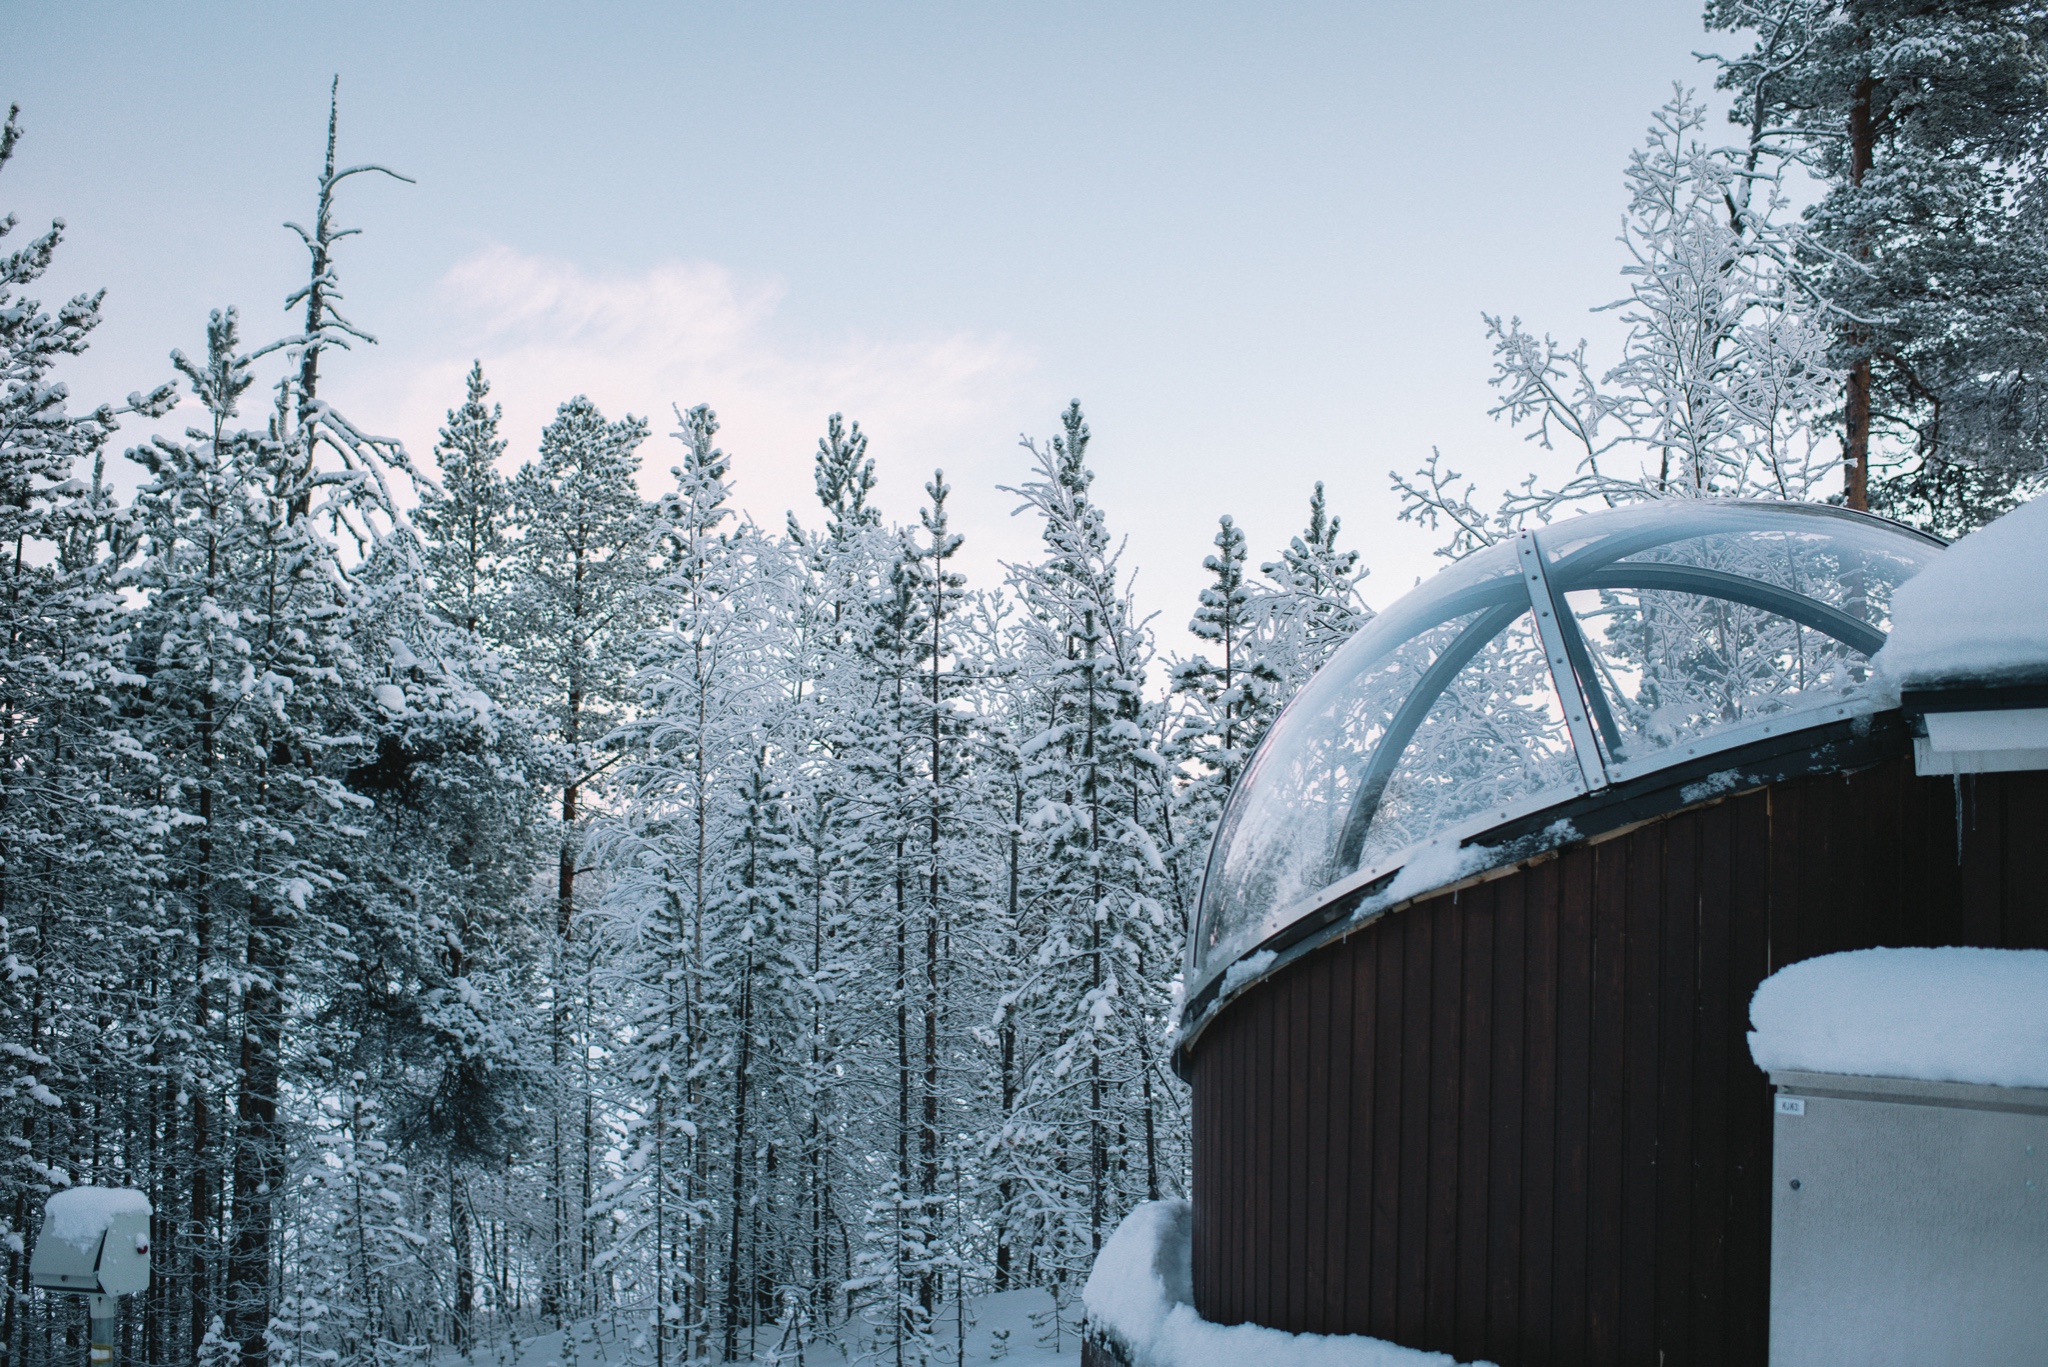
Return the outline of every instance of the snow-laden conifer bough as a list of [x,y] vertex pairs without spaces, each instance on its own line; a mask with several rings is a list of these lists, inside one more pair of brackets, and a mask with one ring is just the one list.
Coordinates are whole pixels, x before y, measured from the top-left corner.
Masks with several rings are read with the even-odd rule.
[[1333,1367],[1452,1367],[1456,1360],[1447,1355],[1408,1348],[1367,1336],[1296,1334],[1250,1324],[1223,1326],[1203,1320],[1192,1307],[1191,1207],[1185,1200],[1158,1200],[1136,1206],[1105,1244],[1085,1286],[1086,1334],[1098,1354],[1129,1367]]

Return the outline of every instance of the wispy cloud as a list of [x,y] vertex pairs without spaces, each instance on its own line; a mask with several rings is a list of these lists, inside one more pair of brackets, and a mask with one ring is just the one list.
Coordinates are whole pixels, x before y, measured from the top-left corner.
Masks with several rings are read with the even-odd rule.
[[[712,262],[667,262],[634,274],[594,272],[572,262],[491,246],[461,261],[443,277],[436,292],[437,334],[430,346],[411,346],[400,432],[416,452],[430,451],[442,414],[460,398],[462,376],[472,357],[480,358],[505,415],[512,456],[528,455],[557,403],[585,393],[612,417],[629,411],[652,419],[657,435],[673,427],[670,404],[710,403],[722,419],[721,443],[735,456],[740,499],[759,518],[778,521],[782,510],[809,504],[811,455],[827,414],[842,411],[873,434],[886,479],[895,473],[899,513],[907,516],[919,480],[937,463],[964,473],[979,453],[1006,452],[1032,357],[1004,335],[958,332],[918,337],[876,337],[853,330],[807,335],[778,317],[786,289],[776,280],[747,280]],[[643,449],[648,493],[666,487],[671,455],[660,435]]]

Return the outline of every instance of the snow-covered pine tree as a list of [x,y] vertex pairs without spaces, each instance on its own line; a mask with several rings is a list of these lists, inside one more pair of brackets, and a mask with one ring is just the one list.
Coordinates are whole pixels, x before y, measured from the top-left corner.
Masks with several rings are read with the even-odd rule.
[[1162,775],[1160,800],[1172,818],[1169,853],[1174,903],[1183,931],[1225,801],[1279,711],[1349,636],[1373,616],[1359,590],[1365,574],[1358,551],[1337,548],[1341,521],[1329,512],[1323,483],[1313,485],[1307,525],[1274,560],[1261,564],[1261,578],[1244,577],[1244,535],[1225,517],[1216,540],[1217,552],[1203,562],[1215,579],[1203,591],[1191,629],[1199,638],[1217,643],[1221,665],[1200,654],[1175,666],[1168,700],[1176,706],[1173,756],[1181,763],[1172,779]]
[[800,996],[804,973],[791,945],[792,920],[800,899],[800,878],[786,797],[770,776],[768,750],[762,745],[735,796],[719,940],[710,957],[709,978],[715,986],[714,1008],[725,1017],[730,1080],[727,1218],[721,1341],[725,1360],[738,1360],[741,1327],[748,1332],[747,1358],[753,1358],[760,1324],[774,1321],[790,1268],[774,1243],[777,1141],[784,1136],[772,1113],[788,1100],[787,1087],[805,1026]]
[[654,528],[634,481],[648,424],[635,416],[611,422],[585,396],[563,403],[542,434],[538,456],[521,467],[514,479],[516,596],[509,609],[518,664],[532,686],[554,748],[550,781],[560,795],[553,930],[556,948],[549,992],[552,1081],[559,1095],[548,1121],[549,1250],[541,1290],[541,1313],[564,1323],[589,1301],[595,1233],[588,1216],[595,1187],[596,1103],[590,1087],[588,1049],[576,1037],[577,1012],[589,1020],[591,952],[576,950],[577,882],[585,833],[583,791],[611,765],[604,742],[620,717],[654,570]]
[[880,592],[869,606],[859,647],[865,672],[865,706],[852,717],[842,743],[855,802],[868,836],[868,857],[860,861],[858,895],[873,922],[889,927],[871,971],[890,1015],[873,1023],[893,1046],[892,1056],[871,1061],[894,1124],[875,1135],[892,1149],[893,1168],[866,1204],[866,1239],[855,1289],[874,1288],[882,1293],[872,1312],[896,1363],[923,1363],[931,1353],[931,1310],[924,1294],[931,1239],[916,1160],[919,1144],[916,1018],[919,989],[914,949],[923,898],[920,851],[928,806],[922,771],[928,743],[922,669],[926,632],[919,549],[907,530],[890,534],[895,550]]
[[979,1091],[981,1125],[974,1138],[986,1235],[986,1274],[992,1290],[1005,1291],[1037,1281],[1035,1203],[1028,1201],[1017,1155],[1010,1151],[1024,1078],[1039,1042],[1032,1030],[1025,997],[1039,977],[1031,953],[1044,937],[1047,907],[1037,891],[1044,884],[1045,847],[1030,837],[1025,804],[1037,773],[1024,750],[1044,732],[1043,699],[1031,685],[1039,672],[1031,665],[1026,633],[1010,598],[998,590],[975,593],[963,630],[966,656],[976,662],[974,701],[981,836],[987,859],[982,916],[969,945],[983,1021],[974,1033],[984,1052]]
[[152,475],[136,498],[140,556],[126,580],[144,599],[134,616],[137,740],[157,761],[170,836],[167,887],[192,935],[190,1057],[173,1066],[193,1110],[185,1246],[194,1250],[189,1326],[195,1348],[217,1319],[222,1339],[260,1362],[270,1351],[280,1199],[286,1185],[287,979],[302,997],[327,992],[342,933],[331,906],[369,801],[349,789],[346,775],[365,760],[369,688],[347,632],[354,586],[335,545],[319,534],[316,519],[378,540],[394,515],[378,481],[325,471],[307,450],[348,429],[318,406],[300,404],[288,377],[278,410],[262,432],[232,426],[253,376],[231,312],[213,316],[205,362],[173,356],[208,422],[176,442],[160,436],[137,454]]
[[921,1311],[927,1322],[937,1313],[946,1266],[958,1267],[961,1226],[949,1224],[947,1212],[955,1209],[942,1182],[942,1159],[958,1152],[959,1137],[941,1126],[946,1097],[956,1093],[959,1061],[952,1048],[956,1033],[949,1018],[962,986],[955,981],[953,948],[973,931],[973,911],[979,900],[979,871],[973,839],[978,816],[968,719],[959,705],[970,663],[963,658],[962,603],[966,577],[949,567],[965,539],[952,529],[946,505],[951,489],[938,469],[924,487],[929,502],[918,514],[925,539],[915,564],[923,627],[920,643],[924,745],[921,776],[923,787],[921,1034],[922,1069],[918,1122],[918,1186],[929,1252],[917,1285]]
[[1362,596],[1361,584],[1369,573],[1357,550],[1337,548],[1342,520],[1328,511],[1323,482],[1316,481],[1310,498],[1308,523],[1276,560],[1261,564],[1262,582],[1255,582],[1252,606],[1260,621],[1261,657],[1276,673],[1282,701],[1296,693],[1337,648],[1374,615]]
[[257,453],[266,439],[231,426],[254,377],[239,344],[236,315],[230,310],[211,317],[204,363],[173,353],[208,426],[188,428],[184,442],[159,437],[131,454],[152,476],[135,496],[140,555],[127,580],[145,599],[131,627],[140,690],[138,740],[160,767],[153,780],[166,816],[167,902],[187,957],[178,978],[188,984],[183,1049],[165,1062],[185,1106],[179,1179],[184,1211],[169,1246],[191,1258],[183,1272],[185,1349],[193,1354],[222,1315],[226,1125],[235,1061],[230,1049],[227,983],[233,978],[238,872],[249,863],[242,839],[247,767],[261,761],[245,704],[255,684],[242,662],[254,652],[243,610],[253,536],[251,522]]
[[1246,536],[1227,513],[1220,518],[1214,553],[1203,559],[1212,581],[1202,589],[1188,630],[1215,650],[1217,659],[1199,653],[1174,665],[1169,689],[1181,703],[1172,752],[1196,766],[1183,790],[1178,823],[1183,834],[1203,846],[1224,800],[1282,701],[1280,676],[1265,657],[1252,585],[1246,576]]
[[345,787],[345,774],[357,759],[370,702],[345,626],[353,585],[334,538],[346,537],[357,554],[369,554],[403,518],[393,497],[392,473],[416,474],[401,443],[367,434],[317,395],[319,358],[325,351],[375,339],[341,316],[334,247],[351,234],[334,221],[338,189],[357,174],[401,175],[377,165],[337,166],[338,84],[331,93],[326,150],[312,231],[291,225],[309,251],[308,284],[288,295],[286,308],[305,305],[302,330],[264,350],[282,350],[294,367],[279,384],[265,439],[248,443],[250,512],[243,527],[256,536],[243,566],[249,605],[241,613],[255,684],[244,696],[256,760],[243,771],[252,782],[241,816],[252,857],[240,891],[247,899],[237,978],[240,1014],[223,1323],[225,1340],[239,1345],[244,1364],[265,1367],[270,1357],[278,1273],[279,1204],[286,1184],[287,986],[304,990],[310,967],[333,961],[323,942],[340,929],[314,901],[339,884],[343,851],[361,832],[347,820],[364,802]]
[[[288,511],[294,517],[307,516],[320,485],[368,480],[377,486],[383,506],[392,506],[383,466],[412,470],[401,443],[367,435],[318,398],[321,359],[329,350],[349,351],[355,341],[374,346],[376,339],[341,314],[336,306],[343,298],[334,256],[340,243],[361,230],[342,228],[336,219],[338,193],[345,182],[359,175],[383,176],[409,184],[412,179],[379,164],[337,165],[338,74],[331,83],[326,144],[311,229],[287,222],[308,252],[307,282],[286,297],[286,310],[303,306],[301,331],[280,342],[296,370],[280,387],[280,431],[301,461],[296,478],[306,486]],[[323,454],[335,457],[343,470],[321,477],[316,465]],[[347,523],[347,509],[333,504],[325,511],[338,523]],[[368,527],[354,526],[359,542],[369,535]]]
[[[26,1294],[26,1254],[43,1197],[70,1181],[128,1178],[139,1147],[101,1145],[136,1117],[122,1097],[162,1104],[160,1024],[137,983],[162,986],[143,969],[171,928],[151,890],[160,873],[151,811],[125,776],[151,763],[107,701],[126,685],[123,609],[114,577],[128,534],[104,485],[104,449],[123,410],[164,411],[169,390],[74,414],[58,367],[84,350],[100,318],[100,295],[78,295],[50,312],[22,293],[45,274],[62,242],[62,222],[16,249],[0,253],[0,1059],[0,1122],[10,1139],[0,1170],[0,1363],[25,1363],[35,1345],[49,1346],[53,1311]],[[0,173],[5,171],[22,134],[12,108],[0,128]],[[17,226],[10,214],[0,219],[0,239]]]
[[1525,330],[1519,319],[1488,315],[1484,322],[1494,346],[1494,416],[1528,428],[1525,437],[1546,451],[1563,449],[1575,463],[1566,479],[1535,473],[1489,511],[1473,502],[1474,488],[1435,454],[1411,479],[1389,474],[1402,501],[1402,517],[1449,534],[1442,553],[1455,558],[1511,534],[1527,519],[1547,520],[1570,505],[1665,497],[1737,496],[1788,499],[1814,498],[1833,461],[1823,445],[1821,422],[1838,386],[1827,356],[1827,336],[1790,264],[1799,239],[1773,176],[1754,167],[1744,149],[1708,146],[1701,138],[1706,111],[1682,88],[1659,111],[1625,171],[1630,197],[1621,240],[1628,254],[1626,295],[1602,307],[1618,313],[1625,329],[1618,361],[1602,371],[1583,340],[1571,348]]
[[1180,954],[1179,932],[1155,894],[1168,875],[1155,832],[1164,826],[1157,805],[1158,738],[1141,727],[1151,643],[1132,605],[1101,510],[1089,497],[1088,428],[1077,401],[1062,416],[1063,433],[1044,445],[1026,441],[1036,476],[1016,491],[1042,520],[1045,559],[1013,570],[1012,587],[1023,605],[1031,701],[1044,727],[1024,749],[1033,770],[1032,837],[1044,845],[1046,927],[1032,957],[1037,973],[1015,991],[1020,1024],[1037,1035],[1017,1104],[997,1146],[996,1168],[1019,1183],[1020,1223],[1033,1226],[1041,1273],[1062,1300],[1132,1199],[1176,1186],[1183,1147],[1176,1123],[1161,1109],[1161,1049],[1171,976]]
[[509,483],[496,467],[507,446],[499,431],[501,412],[498,404],[484,405],[491,389],[477,361],[467,375],[465,401],[449,412],[436,448],[439,482],[422,485],[420,505],[412,517],[422,537],[421,554],[434,582],[436,610],[445,621],[494,642],[502,626],[494,617],[505,594],[513,497]]
[[1794,164],[1818,178],[1827,193],[1807,211],[1800,240],[1800,281],[1824,304],[1815,317],[1832,336],[1830,360],[1845,376],[1840,409],[1846,503],[1872,506],[1954,535],[1996,515],[2042,482],[2048,466],[2048,403],[2042,396],[2048,277],[2048,7],[1983,0],[1929,6],[1893,0],[1708,0],[1706,26],[1750,39],[1749,50],[1720,60],[1719,86],[1735,93],[1733,114],[1765,168]]
[[395,1037],[407,1042],[402,1131],[426,1174],[439,1173],[448,1240],[447,1292],[453,1343],[467,1351],[479,1289],[476,1248],[479,1223],[473,1193],[509,1161],[524,1137],[523,1097],[534,1082],[523,1013],[508,1009],[528,984],[546,941],[529,895],[544,829],[542,770],[523,681],[508,668],[499,648],[508,642],[502,606],[511,599],[511,486],[495,467],[505,448],[480,364],[472,364],[463,404],[449,413],[436,450],[440,482],[420,486],[417,557],[397,550],[374,557],[362,576],[369,601],[357,609],[359,649],[367,660],[384,661],[402,707],[381,707],[378,766],[351,779],[373,793],[391,834],[377,848],[402,853],[394,883],[410,892],[416,912],[407,981],[417,982],[417,1004]]
[[858,930],[857,912],[864,909],[860,866],[870,850],[859,820],[856,777],[849,767],[849,716],[858,715],[866,695],[862,649],[874,597],[881,516],[868,501],[877,481],[861,427],[834,413],[814,456],[814,488],[827,519],[823,534],[807,534],[791,519],[793,547],[807,571],[794,611],[799,650],[790,657],[792,707],[783,728],[784,742],[799,759],[795,781],[808,934],[806,994],[810,1016],[801,1092],[804,1099],[799,1220],[807,1251],[809,1314],[814,1323],[830,1324],[838,1294],[852,1280],[854,1248],[846,1226],[846,1213],[860,1209],[853,1184],[864,1156],[855,1139],[859,1109],[847,1076],[849,1059],[856,1060],[861,988],[872,981],[872,948]]
[[[411,1280],[387,1299],[408,1323],[432,1318],[445,1303],[456,1346],[468,1348],[477,1287],[470,1188],[507,1159],[522,1139],[524,1102],[538,1080],[519,998],[548,949],[547,919],[531,895],[547,828],[530,712],[516,704],[515,684],[478,632],[437,615],[421,561],[457,559],[459,549],[430,539],[413,555],[412,531],[390,537],[357,573],[351,633],[371,680],[377,744],[375,758],[348,771],[349,786],[373,801],[366,840],[349,853],[347,885],[337,892],[348,934],[350,990],[338,995],[323,1025],[337,1078],[363,1073],[377,1081],[370,1100],[388,1120],[395,1159],[412,1160],[415,1216],[445,1215],[447,1275]],[[478,581],[479,596],[495,594],[492,582]]]
[[[673,470],[678,484],[653,510],[662,575],[651,596],[656,625],[636,643],[635,706],[612,737],[622,754],[612,810],[593,829],[590,850],[608,874],[598,920],[607,941],[607,975],[628,1031],[615,1057],[636,1137],[628,1170],[605,1191],[603,1207],[635,1219],[641,1245],[626,1274],[653,1318],[652,1357],[658,1362],[698,1360],[755,1311],[755,1296],[726,1284],[736,1230],[749,1269],[757,1246],[741,1213],[731,1210],[734,1173],[735,1089],[715,1085],[739,1057],[729,984],[713,967],[730,959],[729,937],[745,931],[733,918],[733,844],[745,783],[759,766],[763,782],[776,788],[770,745],[787,696],[772,664],[790,658],[793,558],[749,523],[731,529],[727,455],[716,446],[717,416],[703,405],[676,414],[684,458]],[[779,796],[755,816],[787,822],[787,801]],[[779,1067],[796,1046],[778,1033],[772,1057]],[[762,1130],[758,1080],[752,1081],[755,1134]],[[794,960],[784,945],[775,960],[778,975]],[[779,911],[771,925],[787,937],[790,919]],[[778,852],[775,887],[788,881]]]

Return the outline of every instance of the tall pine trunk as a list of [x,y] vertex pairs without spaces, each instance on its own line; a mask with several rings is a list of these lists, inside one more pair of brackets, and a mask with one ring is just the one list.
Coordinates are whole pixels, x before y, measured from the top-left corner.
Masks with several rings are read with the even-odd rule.
[[467,1355],[473,1347],[473,1309],[476,1289],[469,1204],[458,1173],[451,1148],[447,1174],[449,1197],[449,1223],[452,1259],[454,1270],[454,1296],[452,1325],[454,1344],[459,1353]]
[[742,968],[739,998],[738,1040],[734,1084],[734,1126],[730,1183],[731,1201],[729,1209],[730,1233],[726,1278],[723,1349],[727,1361],[737,1357],[739,1320],[746,1287],[741,1274],[746,1205],[745,1167],[752,1044],[752,954],[749,948]]
[[[1845,402],[1845,504],[1852,509],[1866,512],[1869,506],[1868,488],[1872,410],[1872,367],[1869,349],[1871,339],[1867,327],[1852,324],[1848,333],[1855,357],[1847,378]],[[1850,179],[1853,186],[1860,188],[1873,163],[1875,135],[1872,107],[1874,80],[1866,73],[1855,86],[1849,113]],[[1867,242],[1858,241],[1856,253],[1860,260],[1868,260],[1870,253]]]
[[[579,811],[581,757],[577,752],[583,696],[580,680],[572,674],[568,690],[565,733],[572,769],[563,787],[561,806],[562,833],[558,853],[555,929],[556,960],[550,1028],[551,1084],[561,1099],[569,1051],[572,1007],[568,998],[577,873],[574,834]],[[559,1326],[565,1323],[572,1306],[569,1270],[571,1226],[568,1204],[568,1163],[563,1122],[564,1106],[559,1099],[550,1116],[550,1238],[541,1291],[541,1313]],[[580,560],[576,570],[580,587]]]
[[[1016,773],[1013,790],[1013,807],[1008,844],[1007,920],[1007,962],[1015,964],[1021,953],[1019,908],[1023,788],[1021,765]],[[1002,1122],[1005,1130],[1015,1110],[1017,1095],[1017,1034],[1015,1005],[1004,1008],[999,1033],[999,1082]],[[1016,1194],[1014,1179],[1007,1168],[998,1183],[998,1216],[993,1289],[999,1292],[1010,1289],[1013,1260],[1011,1210]]]
[[252,896],[247,947],[247,984],[243,991],[243,1030],[240,1050],[233,1177],[233,1233],[228,1252],[225,1336],[240,1347],[242,1367],[268,1367],[271,1309],[271,1268],[274,1209],[284,1178],[283,1134],[278,1111],[284,1005],[278,986],[286,970],[284,921],[272,899]]
[[[1097,627],[1094,611],[1085,613],[1086,713],[1084,752],[1086,799],[1089,813],[1090,895],[1087,911],[1089,926],[1089,978],[1091,993],[1099,993],[1103,983],[1101,902],[1103,897],[1099,778],[1097,760],[1096,689]],[[1101,1040],[1092,1042],[1089,1052],[1089,1170],[1091,1252],[1100,1253],[1106,1206],[1107,1144],[1103,1113],[1105,1089],[1102,1065]]]

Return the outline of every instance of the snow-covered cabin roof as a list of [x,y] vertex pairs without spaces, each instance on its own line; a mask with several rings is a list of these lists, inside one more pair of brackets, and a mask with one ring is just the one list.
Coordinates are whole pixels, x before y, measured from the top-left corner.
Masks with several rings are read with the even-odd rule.
[[1977,684],[2031,683],[2048,679],[2048,497],[2041,496],[1957,541],[1928,572],[1901,588],[1894,606],[1894,628],[1876,663],[1881,673],[1901,689]]
[[1868,663],[1888,637],[1894,590],[1941,555],[1940,542],[1880,519],[1821,506],[1675,499],[1575,517],[1491,547],[1448,568],[1380,614],[1338,652],[1281,715],[1254,756],[1220,821],[1203,884],[1188,973],[1190,1002],[1246,952],[1318,909],[1389,878],[1404,897],[1418,895],[1466,874],[1463,839],[1712,752],[1872,710],[1880,687]]

